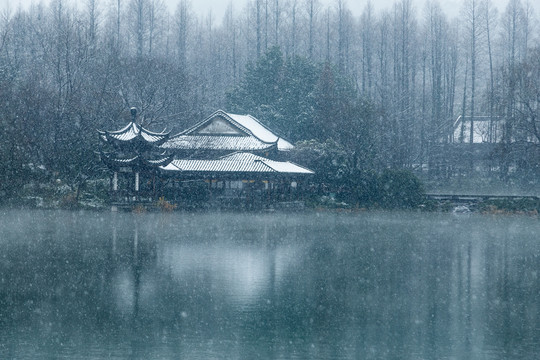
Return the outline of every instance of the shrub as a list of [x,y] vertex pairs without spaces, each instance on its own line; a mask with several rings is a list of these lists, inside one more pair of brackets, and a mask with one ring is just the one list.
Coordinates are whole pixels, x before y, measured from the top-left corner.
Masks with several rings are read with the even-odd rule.
[[379,177],[378,186],[381,206],[388,208],[413,208],[418,206],[424,201],[424,190],[421,182],[412,172],[405,170],[396,170],[386,169]]
[[337,194],[337,199],[353,205],[368,206],[366,207],[379,206],[385,208],[413,208],[421,205],[424,201],[424,191],[422,183],[412,172],[405,170],[394,170],[388,169],[379,174],[373,171],[358,171],[344,178],[341,184],[340,190]]
[[378,183],[379,179],[377,173],[373,171],[357,171],[352,174],[343,178],[340,182],[339,190],[336,195],[339,200],[354,205],[369,206],[373,205],[379,201],[379,190]]

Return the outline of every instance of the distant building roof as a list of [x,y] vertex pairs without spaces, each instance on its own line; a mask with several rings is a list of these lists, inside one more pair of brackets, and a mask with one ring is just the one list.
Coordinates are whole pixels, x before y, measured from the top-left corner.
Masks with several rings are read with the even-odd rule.
[[237,151],[249,151],[270,149],[274,147],[281,151],[286,151],[295,148],[292,144],[275,134],[251,115],[243,115],[231,114],[218,110],[206,119],[198,123],[192,127],[173,137],[162,145],[163,148],[192,150],[198,149]]
[[[475,116],[472,121],[473,127],[473,143],[497,143],[503,140],[502,139],[504,120],[498,117],[480,116]],[[453,128],[453,143],[470,143],[471,116],[467,116],[463,117],[459,116],[454,123]]]
[[233,173],[270,173],[293,174],[313,174],[312,171],[290,162],[283,162],[271,160],[250,153],[238,152],[223,157],[216,160],[174,160],[166,166],[160,167],[164,170],[169,171],[204,172]]

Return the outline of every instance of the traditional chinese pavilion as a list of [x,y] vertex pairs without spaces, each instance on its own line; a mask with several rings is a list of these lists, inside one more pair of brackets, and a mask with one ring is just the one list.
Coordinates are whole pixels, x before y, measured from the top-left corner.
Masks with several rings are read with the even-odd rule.
[[205,203],[238,206],[266,206],[272,203],[297,200],[301,197],[301,185],[313,171],[286,160],[287,153],[295,147],[288,141],[277,135],[252,116],[231,114],[220,110],[188,129],[174,136],[167,132],[153,132],[136,123],[136,110],[132,108],[132,121],[122,129],[115,131],[98,131],[107,149],[101,153],[102,160],[112,172],[111,181],[111,201],[120,205],[144,202],[154,202],[161,198],[172,204],[183,206]]

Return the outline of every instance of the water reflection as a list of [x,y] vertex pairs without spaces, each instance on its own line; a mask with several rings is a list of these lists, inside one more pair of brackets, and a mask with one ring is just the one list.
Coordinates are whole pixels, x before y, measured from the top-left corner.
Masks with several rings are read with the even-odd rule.
[[56,212],[9,212],[0,221],[1,274],[0,309],[0,358],[176,358],[355,359],[534,358],[540,349],[538,261],[540,246],[536,238],[540,227],[536,219],[476,217],[458,218],[443,215],[391,214],[320,215],[203,213],[195,214],[107,214]]

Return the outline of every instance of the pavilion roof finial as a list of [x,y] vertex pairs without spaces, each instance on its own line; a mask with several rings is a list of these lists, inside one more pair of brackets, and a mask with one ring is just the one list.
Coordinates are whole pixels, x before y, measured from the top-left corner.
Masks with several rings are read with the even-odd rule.
[[137,109],[136,107],[131,107],[130,112],[131,112],[132,120],[133,123],[136,123]]

